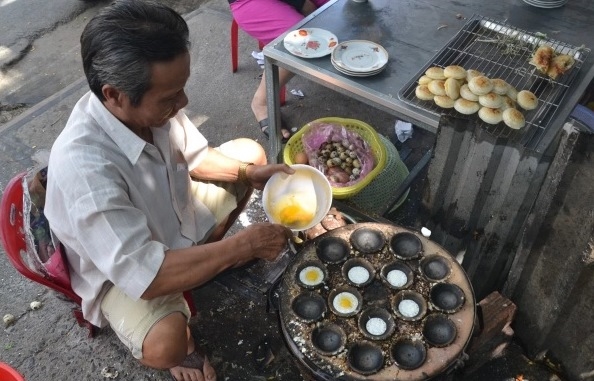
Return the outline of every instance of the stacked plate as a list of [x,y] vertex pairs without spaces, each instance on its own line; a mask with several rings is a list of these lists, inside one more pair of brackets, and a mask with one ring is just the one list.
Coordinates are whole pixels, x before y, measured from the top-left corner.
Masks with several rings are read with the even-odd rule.
[[541,8],[555,8],[560,7],[566,4],[568,0],[549,0],[551,1],[545,0],[522,0],[526,3],[533,6]]
[[331,62],[335,69],[344,74],[352,76],[365,77],[374,75],[380,73],[385,67],[388,61],[388,53],[382,46],[371,41],[363,40],[353,40],[340,43],[333,50],[331,56]]

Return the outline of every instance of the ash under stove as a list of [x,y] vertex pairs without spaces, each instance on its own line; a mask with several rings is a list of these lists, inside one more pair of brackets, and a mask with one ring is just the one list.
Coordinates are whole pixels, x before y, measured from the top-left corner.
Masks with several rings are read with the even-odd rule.
[[284,273],[279,290],[279,312],[282,331],[289,348],[298,361],[319,380],[424,380],[437,376],[452,368],[463,355],[472,334],[475,318],[475,299],[471,285],[464,271],[445,249],[414,231],[393,225],[377,223],[357,223],[333,230],[306,243],[296,255]]

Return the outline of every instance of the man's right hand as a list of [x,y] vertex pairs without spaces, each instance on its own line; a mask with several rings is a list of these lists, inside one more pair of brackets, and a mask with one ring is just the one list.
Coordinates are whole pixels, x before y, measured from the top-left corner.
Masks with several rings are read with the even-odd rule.
[[278,256],[287,246],[293,234],[291,230],[279,224],[265,223],[258,223],[249,226],[235,234],[234,237],[238,239],[249,248],[249,254],[250,258],[246,258],[246,262],[252,259],[258,258],[270,261],[275,260]]

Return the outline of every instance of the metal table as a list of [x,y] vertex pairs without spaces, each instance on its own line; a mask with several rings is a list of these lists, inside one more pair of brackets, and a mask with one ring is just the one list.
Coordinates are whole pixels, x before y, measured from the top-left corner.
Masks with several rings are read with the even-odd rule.
[[[311,59],[297,57],[288,52],[283,45],[284,33],[264,48],[267,95],[270,125],[270,162],[276,162],[281,148],[280,135],[280,112],[278,68],[281,67],[315,82],[431,131],[436,131],[440,117],[404,103],[396,96],[403,87],[440,49],[448,43],[464,25],[469,18],[476,14],[503,21],[527,31],[547,33],[549,37],[577,46],[590,44],[589,36],[593,34],[594,5],[588,0],[571,0],[561,8],[551,9],[536,8],[519,0],[502,0],[498,1],[468,0],[462,3],[455,0],[446,0],[439,2],[427,0],[370,0],[364,3],[358,3],[351,0],[332,0],[296,25],[293,29],[309,27],[323,28],[335,34],[340,42],[355,39],[370,40],[380,44],[388,51],[390,57],[386,69],[379,74],[371,77],[349,77],[337,71],[332,65],[329,56]],[[553,140],[594,76],[594,62],[590,54],[568,91],[551,124],[554,126],[540,142],[540,149],[546,148]]]

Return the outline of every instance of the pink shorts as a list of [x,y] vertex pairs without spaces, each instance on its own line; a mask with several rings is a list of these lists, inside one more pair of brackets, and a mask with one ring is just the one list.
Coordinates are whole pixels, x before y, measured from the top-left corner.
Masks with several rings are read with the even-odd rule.
[[[264,44],[267,44],[285,32],[289,30],[305,17],[292,6],[280,0],[235,0],[230,6],[233,17],[236,21],[241,29],[254,38]],[[329,0],[310,0],[318,7],[324,4]]]

